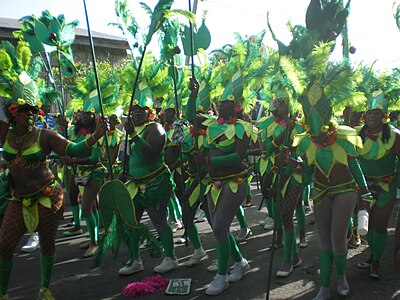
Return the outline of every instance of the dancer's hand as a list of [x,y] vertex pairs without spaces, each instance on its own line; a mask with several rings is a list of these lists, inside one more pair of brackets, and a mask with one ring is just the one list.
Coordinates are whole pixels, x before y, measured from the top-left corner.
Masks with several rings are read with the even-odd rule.
[[108,123],[107,119],[101,119],[97,122],[96,127],[96,128],[92,136],[93,136],[94,139],[99,140],[104,134],[108,128]]
[[128,118],[126,122],[125,123],[124,127],[127,134],[129,135],[134,133],[135,131],[135,125],[132,118]]
[[194,78],[190,78],[189,89],[192,93],[193,95],[197,95],[199,90],[199,83],[196,78],[195,76]]

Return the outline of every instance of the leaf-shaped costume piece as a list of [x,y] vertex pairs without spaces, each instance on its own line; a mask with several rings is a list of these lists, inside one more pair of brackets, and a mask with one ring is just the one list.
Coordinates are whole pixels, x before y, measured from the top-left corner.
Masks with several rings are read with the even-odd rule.
[[[193,29],[193,55],[197,54],[199,49],[202,49],[207,50],[211,43],[211,34],[205,23],[205,19],[203,19],[202,22],[201,26],[199,27],[197,31]],[[190,56],[191,54],[190,27],[185,25],[184,28],[183,32],[181,34],[182,42],[184,53],[186,56]]]
[[308,165],[315,165],[326,178],[329,178],[331,172],[335,164],[339,164],[348,165],[348,156],[356,157],[358,156],[357,149],[363,147],[361,138],[353,128],[346,126],[339,126],[332,135],[331,142],[328,146],[322,147],[312,141],[310,133],[306,132],[295,136],[292,146],[297,148],[297,155],[306,157]]
[[42,16],[38,18],[33,15],[24,17],[19,20],[21,24],[21,31],[24,38],[30,45],[35,53],[44,52],[50,53],[56,51],[57,51],[60,56],[60,61],[63,73],[67,76],[71,76],[75,71],[75,67],[72,53],[71,46],[75,38],[75,27],[80,23],[76,20],[67,24],[64,15],[60,15],[57,17],[52,16],[48,10],[42,12]]
[[[139,234],[139,239],[143,241],[147,240],[149,252],[152,257],[160,257],[162,254],[162,245],[152,234],[145,225],[137,223],[135,215],[135,208],[129,192],[124,183],[119,180],[112,180],[105,183],[101,188],[99,195],[99,203],[100,215],[104,225],[105,229],[104,237],[99,245],[99,250],[94,265],[96,267],[101,264],[110,247],[114,256],[117,256],[121,242],[123,242],[130,248],[132,238],[132,234]],[[133,229],[137,232],[132,233]]]
[[154,33],[159,29],[166,18],[165,15],[167,12],[171,7],[174,1],[175,0],[160,0],[156,5],[153,12],[151,17],[151,21],[145,43],[146,47],[150,42]]

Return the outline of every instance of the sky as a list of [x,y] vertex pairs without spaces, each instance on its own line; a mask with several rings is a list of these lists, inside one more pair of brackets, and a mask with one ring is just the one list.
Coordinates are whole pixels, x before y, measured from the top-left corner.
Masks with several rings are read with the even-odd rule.
[[[199,0],[197,8],[197,21],[200,25],[204,11],[207,11],[206,18],[206,24],[212,34],[212,42],[207,52],[219,48],[226,44],[235,42],[234,33],[238,32],[242,37],[258,33],[267,28],[267,13],[269,13],[271,25],[277,37],[285,43],[289,43],[291,36],[286,26],[289,19],[293,25],[305,25],[305,13],[310,0]],[[360,63],[369,65],[375,62],[376,68],[381,70],[400,66],[400,32],[396,25],[393,15],[393,0],[351,0],[351,12],[348,19],[349,37],[350,43],[357,49],[355,54],[350,54],[350,59],[356,64]],[[79,19],[81,28],[87,28],[82,0],[0,0],[0,17],[20,18],[24,16],[33,14],[39,17],[46,8],[55,16],[64,14],[67,22]],[[121,36],[121,32],[115,28],[107,25],[112,22],[118,22],[114,10],[114,0],[86,0],[86,2],[91,30]],[[129,0],[129,10],[134,15],[143,31],[147,32],[147,27],[150,22],[148,16],[140,6],[138,0]],[[188,9],[188,0],[176,0],[171,8]],[[269,47],[276,48],[276,44],[272,40],[271,35],[268,31],[264,41]],[[341,42],[339,38],[334,55],[335,60],[341,58]],[[158,0],[141,0],[153,9]],[[154,38],[148,47],[158,48],[157,42]],[[190,5],[194,5],[195,0],[192,0]]]

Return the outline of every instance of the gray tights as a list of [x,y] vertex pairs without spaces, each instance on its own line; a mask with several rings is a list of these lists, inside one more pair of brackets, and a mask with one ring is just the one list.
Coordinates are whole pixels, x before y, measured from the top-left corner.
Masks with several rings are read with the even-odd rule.
[[215,240],[219,243],[224,243],[228,241],[230,232],[230,226],[235,215],[239,207],[245,199],[247,194],[248,185],[247,181],[246,181],[238,185],[238,189],[236,193],[232,192],[228,184],[224,186],[222,191],[220,193],[218,201],[216,207],[215,207],[210,195],[208,195],[208,204],[211,222],[212,227]]
[[326,196],[317,203],[314,208],[315,219],[320,240],[320,250],[327,251],[332,251],[338,255],[342,255],[346,254],[347,250],[346,240],[350,219],[353,213],[356,204],[357,196],[356,192],[347,192],[332,198]]

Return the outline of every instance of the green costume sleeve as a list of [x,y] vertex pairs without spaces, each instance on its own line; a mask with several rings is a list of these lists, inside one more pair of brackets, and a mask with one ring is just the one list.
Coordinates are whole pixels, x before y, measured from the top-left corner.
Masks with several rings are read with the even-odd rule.
[[366,187],[367,185],[364,175],[362,171],[359,163],[357,159],[355,158],[349,158],[348,161],[349,168],[355,180],[359,187]]
[[242,162],[242,159],[238,153],[231,153],[229,154],[210,158],[210,164],[216,166],[227,166],[236,165]]
[[65,152],[67,156],[74,157],[78,157],[82,155],[82,153],[84,153],[89,149],[91,148],[87,146],[87,141],[86,139],[77,143],[73,142],[71,142],[68,144]]
[[90,162],[94,164],[100,161],[101,155],[101,148],[99,147],[95,147],[97,148],[92,148],[92,150],[90,156],[88,158]]

